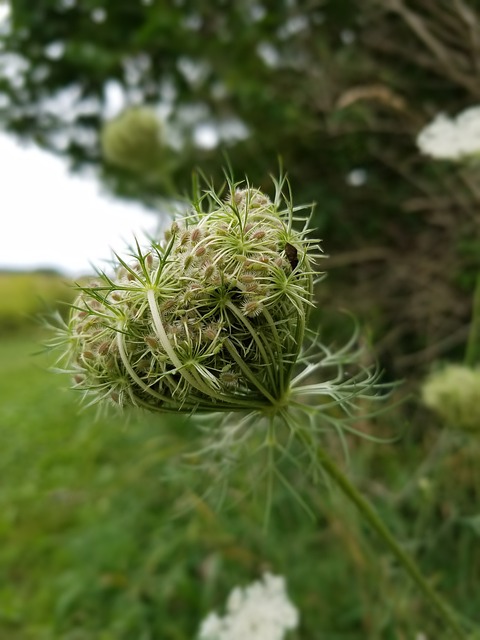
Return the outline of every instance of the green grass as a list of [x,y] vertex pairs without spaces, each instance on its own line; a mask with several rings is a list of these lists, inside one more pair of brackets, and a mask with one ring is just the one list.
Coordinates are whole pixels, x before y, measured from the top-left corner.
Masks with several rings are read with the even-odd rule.
[[[69,381],[46,371],[47,358],[32,355],[41,337],[18,336],[0,343],[0,639],[10,640],[193,640],[200,621],[212,608],[221,608],[233,586],[249,583],[267,569],[286,576],[291,597],[301,611],[302,627],[291,637],[297,640],[409,640],[422,631],[432,638],[446,637],[426,604],[375,537],[368,532],[345,500],[321,484],[314,485],[297,470],[284,470],[316,515],[312,520],[279,483],[274,488],[272,516],[267,530],[264,526],[264,501],[260,490],[258,499],[246,491],[252,483],[247,466],[236,474],[219,510],[202,496],[202,487],[217,484],[216,469],[195,470],[180,462],[181,451],[198,447],[198,435],[192,422],[147,414],[98,417],[93,409],[79,411],[76,394],[65,389]],[[480,480],[478,443],[445,435],[443,445],[416,479],[413,474],[436,446],[438,431],[436,425],[425,425],[425,416],[413,409],[406,434],[396,444],[384,445],[352,440],[349,474],[375,503],[385,519],[443,593],[451,597],[464,614],[478,617],[480,552],[478,518]],[[381,420],[400,420],[397,414]]]
[[34,323],[37,314],[51,310],[57,307],[59,303],[71,301],[74,295],[72,289],[69,285],[66,278],[54,272],[43,271],[29,272],[18,272],[0,271],[0,336],[28,327]]

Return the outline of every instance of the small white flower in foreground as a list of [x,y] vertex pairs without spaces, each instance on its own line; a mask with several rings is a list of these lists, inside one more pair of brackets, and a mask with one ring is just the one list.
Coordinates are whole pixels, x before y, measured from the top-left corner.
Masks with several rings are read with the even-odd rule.
[[450,118],[444,114],[438,114],[433,121],[422,130],[417,137],[417,145],[421,152],[434,158],[441,159],[457,160],[480,153],[480,105],[465,110],[454,118]]
[[284,578],[266,573],[260,581],[255,582],[243,589],[236,587],[230,594],[227,602],[225,615],[221,617],[214,613],[210,613],[202,622],[199,633],[199,640],[283,640],[286,632],[297,627],[299,619],[298,611],[290,601],[286,592]]

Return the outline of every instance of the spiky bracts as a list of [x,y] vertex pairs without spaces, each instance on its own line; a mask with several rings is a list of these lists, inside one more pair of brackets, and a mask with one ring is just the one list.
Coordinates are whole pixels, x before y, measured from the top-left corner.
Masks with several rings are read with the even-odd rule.
[[166,412],[227,411],[262,409],[282,405],[286,400],[293,368],[302,345],[307,314],[312,301],[313,273],[311,263],[314,244],[307,237],[307,226],[299,232],[292,229],[296,211],[290,201],[281,194],[282,184],[277,182],[274,202],[257,189],[231,184],[225,200],[212,190],[196,196],[189,212],[172,223],[163,240],[143,250],[138,246],[126,259],[118,256],[111,274],[102,273],[90,287],[82,287],[64,331],[66,349],[61,363],[72,374],[75,388],[82,390],[92,401],[107,399],[121,406],[133,405]]

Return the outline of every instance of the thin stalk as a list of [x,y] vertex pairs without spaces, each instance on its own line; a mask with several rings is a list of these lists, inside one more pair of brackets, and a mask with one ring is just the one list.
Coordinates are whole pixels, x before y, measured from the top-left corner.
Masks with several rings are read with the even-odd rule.
[[[201,380],[195,374],[187,370],[178,357],[166,334],[155,298],[155,293],[153,289],[149,289],[147,295],[154,326],[155,332],[168,356],[178,372],[192,387],[217,401],[229,403],[231,397],[226,396],[210,387]],[[235,409],[243,406],[251,408],[251,401],[235,398],[235,405],[231,408]]]
[[297,361],[298,355],[300,352],[304,337],[305,332],[306,320],[305,314],[299,313],[297,309],[297,317],[296,330],[294,338],[295,348],[295,353],[291,357],[289,362],[285,363],[284,377],[287,381],[291,379],[293,370]]
[[[370,503],[360,493],[336,464],[325,450],[318,446],[316,446],[316,455],[322,467],[347,497],[358,509],[362,516],[379,536],[408,573],[446,625],[459,640],[466,640],[467,636],[460,625],[455,615],[447,604],[427,581],[412,558],[402,549],[391,532],[386,527],[378,514]],[[310,441],[307,434],[302,434],[302,439]]]
[[473,367],[480,364],[480,274],[477,278],[473,301],[472,315],[466,350],[465,357],[465,366]]
[[224,343],[227,349],[232,357],[235,361],[238,366],[249,380],[253,383],[262,394],[268,399],[271,404],[275,406],[277,402],[274,398],[251,371],[246,363],[242,359],[229,339],[226,339]]
[[126,354],[123,334],[121,330],[122,328],[120,324],[117,333],[117,346],[124,366],[127,372],[135,383],[141,388],[153,397],[162,401],[163,402],[169,402],[170,399],[158,393],[145,383],[136,373],[131,365],[129,360]]
[[[253,327],[245,315],[231,302],[227,302],[225,306],[233,312],[236,317],[240,320],[247,329],[258,347],[267,368],[267,372],[274,386],[276,383],[271,367],[271,363],[274,362],[274,357],[268,342],[264,344],[259,337],[258,332]],[[270,356],[268,356],[265,350],[265,346],[269,350]]]
[[264,309],[263,313],[271,329],[274,339],[274,344],[276,349],[275,360],[273,361],[277,367],[279,378],[280,396],[283,396],[285,388],[284,381],[284,371],[282,355],[282,346],[275,323],[268,309]]

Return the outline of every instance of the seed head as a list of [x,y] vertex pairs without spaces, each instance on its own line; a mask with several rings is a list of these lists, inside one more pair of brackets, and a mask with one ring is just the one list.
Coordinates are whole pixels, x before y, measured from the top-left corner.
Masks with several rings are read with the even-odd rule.
[[196,227],[194,227],[191,231],[190,239],[192,244],[194,245],[198,243],[201,240],[202,236],[202,232],[200,228]]
[[263,306],[261,300],[246,300],[242,306],[243,313],[247,316],[255,317],[260,315],[263,310]]
[[[223,199],[213,191],[196,195],[191,211],[171,224],[163,239],[142,251],[138,246],[128,257],[118,257],[112,273],[106,274],[91,286],[82,289],[72,310],[66,332],[67,348],[64,359],[77,387],[93,400],[109,399],[117,404],[138,406],[157,411],[181,412],[254,409],[262,410],[280,403],[287,392],[292,369],[301,347],[306,318],[312,296],[311,242],[304,233],[292,229],[293,205],[286,199],[276,198],[275,203],[258,189],[241,188],[232,183],[228,196]],[[284,255],[286,242],[298,248],[298,265],[294,274]]]
[[422,397],[424,404],[440,416],[448,427],[465,431],[480,432],[480,370],[460,365],[451,364],[442,369],[432,373],[425,381],[422,388]]

